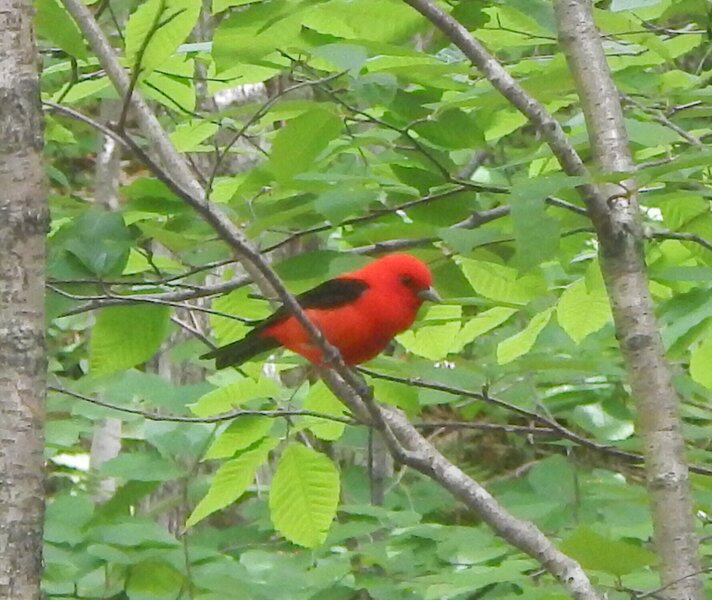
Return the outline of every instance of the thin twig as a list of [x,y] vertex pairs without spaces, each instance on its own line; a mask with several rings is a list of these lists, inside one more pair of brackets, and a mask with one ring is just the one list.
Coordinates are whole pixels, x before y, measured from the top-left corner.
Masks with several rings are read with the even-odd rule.
[[[487,393],[473,391],[436,382],[426,381],[419,378],[405,378],[375,371],[361,367],[359,371],[373,377],[410,386],[439,391],[455,395],[479,400],[537,422],[543,426],[552,429],[563,438],[585,447],[617,457],[636,464],[643,464],[644,458],[642,454],[621,450],[612,446],[599,443],[584,437],[572,431],[551,418],[491,396]],[[690,471],[705,475],[712,475],[712,468],[696,465],[690,465]]]
[[59,393],[106,408],[129,414],[140,416],[148,420],[159,421],[193,423],[216,423],[243,417],[254,416],[262,416],[270,418],[285,418],[299,416],[319,418],[349,425],[360,424],[355,419],[326,414],[315,411],[290,409],[264,410],[237,409],[215,415],[203,417],[195,417],[167,414],[161,414],[136,408],[121,406],[75,392],[62,387],[49,385],[47,389]]

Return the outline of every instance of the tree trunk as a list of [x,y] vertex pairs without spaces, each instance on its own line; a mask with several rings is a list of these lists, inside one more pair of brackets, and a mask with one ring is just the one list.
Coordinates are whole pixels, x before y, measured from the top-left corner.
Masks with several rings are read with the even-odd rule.
[[[699,573],[699,564],[681,422],[678,411],[678,402],[653,310],[642,249],[643,240],[640,213],[633,180],[601,186],[609,210],[592,215],[600,242],[602,269],[611,302],[618,337],[638,415],[638,429],[643,442],[648,492],[651,503],[656,550],[660,558],[661,582],[665,587],[665,596],[671,600],[702,600],[702,583]],[[629,172],[634,170],[618,94],[608,69],[599,34],[594,24],[590,0],[555,0],[559,35],[578,89],[594,157],[604,173]]]
[[32,25],[32,4],[30,0],[1,0],[0,50],[0,184],[3,192],[0,196],[0,598],[12,600],[34,600],[40,597],[42,530],[44,506],[43,447],[43,427],[46,365],[44,335],[44,285],[45,239],[48,218],[42,161],[42,133],[37,62]]

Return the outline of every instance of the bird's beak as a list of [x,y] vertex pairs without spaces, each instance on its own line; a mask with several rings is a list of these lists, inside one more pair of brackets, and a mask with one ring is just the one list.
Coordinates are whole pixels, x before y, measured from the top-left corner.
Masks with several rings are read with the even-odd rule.
[[433,302],[439,303],[442,302],[442,299],[435,289],[431,287],[424,289],[417,292],[417,296],[423,301],[427,300]]

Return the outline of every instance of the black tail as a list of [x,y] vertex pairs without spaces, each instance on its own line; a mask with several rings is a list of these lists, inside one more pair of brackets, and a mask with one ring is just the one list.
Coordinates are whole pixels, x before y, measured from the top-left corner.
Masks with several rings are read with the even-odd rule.
[[215,365],[217,369],[221,369],[231,366],[236,366],[261,353],[279,347],[279,342],[273,338],[260,335],[255,332],[250,332],[246,337],[211,351],[201,356],[200,359],[215,359]]

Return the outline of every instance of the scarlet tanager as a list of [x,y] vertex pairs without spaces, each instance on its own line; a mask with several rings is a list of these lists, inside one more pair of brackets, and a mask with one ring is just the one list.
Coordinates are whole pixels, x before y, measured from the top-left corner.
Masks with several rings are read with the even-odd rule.
[[[347,364],[358,364],[372,358],[382,351],[394,336],[408,328],[414,320],[423,300],[440,301],[437,292],[431,287],[432,277],[430,270],[421,260],[407,254],[398,253],[384,256],[374,260],[360,269],[337,276],[295,297],[308,317],[321,331],[329,342],[336,347]],[[322,364],[322,353],[311,341],[307,332],[283,306],[269,317],[259,323],[243,338],[205,354],[200,358],[215,358],[217,369],[238,365],[260,353],[283,346],[303,356],[315,364]]]

